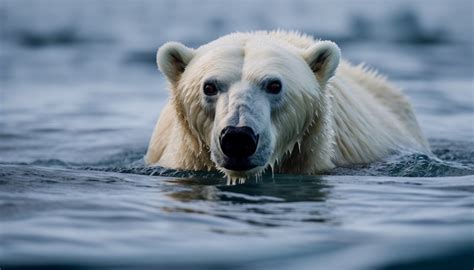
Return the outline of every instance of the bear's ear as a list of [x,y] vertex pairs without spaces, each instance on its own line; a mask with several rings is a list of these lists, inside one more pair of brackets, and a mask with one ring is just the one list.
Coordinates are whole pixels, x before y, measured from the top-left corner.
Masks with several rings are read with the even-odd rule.
[[311,69],[315,74],[317,78],[323,86],[333,75],[334,75],[340,59],[340,50],[338,46],[334,43],[330,41],[319,41],[314,45],[307,49],[303,54],[303,56],[306,61]]
[[175,84],[179,79],[181,75],[184,71],[186,67],[191,60],[194,54],[194,50],[178,42],[167,42],[159,48],[156,59],[158,67],[164,74],[171,83]]

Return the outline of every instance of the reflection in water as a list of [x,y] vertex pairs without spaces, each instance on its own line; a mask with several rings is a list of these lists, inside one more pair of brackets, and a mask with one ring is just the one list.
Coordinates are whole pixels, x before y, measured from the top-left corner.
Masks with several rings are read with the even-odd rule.
[[227,185],[223,184],[225,180],[221,178],[179,178],[168,181],[171,183],[187,187],[185,190],[170,193],[169,196],[177,200],[185,202],[195,200],[202,201],[226,201],[234,203],[255,203],[278,202],[295,202],[308,201],[320,202],[325,200],[329,187],[320,176],[277,175],[274,177],[264,177],[258,182],[235,185]]
[[330,193],[330,187],[324,180],[317,176],[300,176],[278,175],[274,177],[263,177],[262,181],[237,185],[226,185],[223,178],[205,178],[201,179],[195,178],[179,178],[167,181],[175,187],[166,195],[178,203],[172,206],[166,206],[163,210],[169,212],[191,213],[224,218],[249,224],[266,227],[274,227],[290,225],[300,222],[325,223],[330,221],[331,213],[326,201]]

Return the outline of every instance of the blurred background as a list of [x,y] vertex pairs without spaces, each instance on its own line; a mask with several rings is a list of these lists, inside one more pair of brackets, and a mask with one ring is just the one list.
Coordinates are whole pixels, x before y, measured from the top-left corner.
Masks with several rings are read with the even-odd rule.
[[290,0],[268,1],[230,0],[226,1],[142,0],[0,0],[1,36],[0,65],[1,106],[0,111],[0,162],[40,162],[44,160],[63,162],[93,163],[119,154],[143,155],[154,124],[167,97],[166,85],[155,64],[155,54],[158,47],[166,41],[174,40],[195,47],[228,33],[236,31],[283,29],[301,31],[317,38],[333,40],[339,44],[345,58],[356,64],[363,62],[385,74],[405,90],[412,99],[419,114],[422,126],[429,138],[451,138],[469,139],[473,133],[471,122],[473,109],[473,0],[411,0],[389,1],[365,0],[352,1]]

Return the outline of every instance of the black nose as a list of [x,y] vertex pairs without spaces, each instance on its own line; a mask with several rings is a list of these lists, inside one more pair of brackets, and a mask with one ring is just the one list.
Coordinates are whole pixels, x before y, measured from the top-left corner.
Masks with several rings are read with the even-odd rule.
[[220,138],[220,142],[221,148],[223,152],[227,157],[232,158],[246,158],[252,155],[256,150],[258,142],[258,135],[256,135],[251,128],[246,126],[242,127],[227,126],[222,130]]

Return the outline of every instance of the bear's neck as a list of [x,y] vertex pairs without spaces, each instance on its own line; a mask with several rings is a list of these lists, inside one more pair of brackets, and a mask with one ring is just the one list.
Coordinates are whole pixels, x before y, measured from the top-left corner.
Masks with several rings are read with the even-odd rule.
[[332,98],[328,95],[324,95],[321,108],[326,109],[316,111],[312,123],[309,124],[303,135],[294,146],[292,150],[284,155],[276,168],[277,173],[312,174],[323,172],[336,167],[332,161],[334,156],[335,144],[334,119],[332,113]]
[[177,124],[181,126],[179,130],[181,134],[173,134],[180,137],[182,142],[179,147],[180,148],[177,152],[181,156],[174,157],[178,162],[178,167],[183,169],[198,170],[210,170],[215,169],[215,165],[210,158],[211,155],[209,147],[204,143],[200,141],[198,137],[193,133],[187,121],[183,110],[179,110],[184,105],[179,102],[179,99],[176,98],[172,101],[175,102]]

